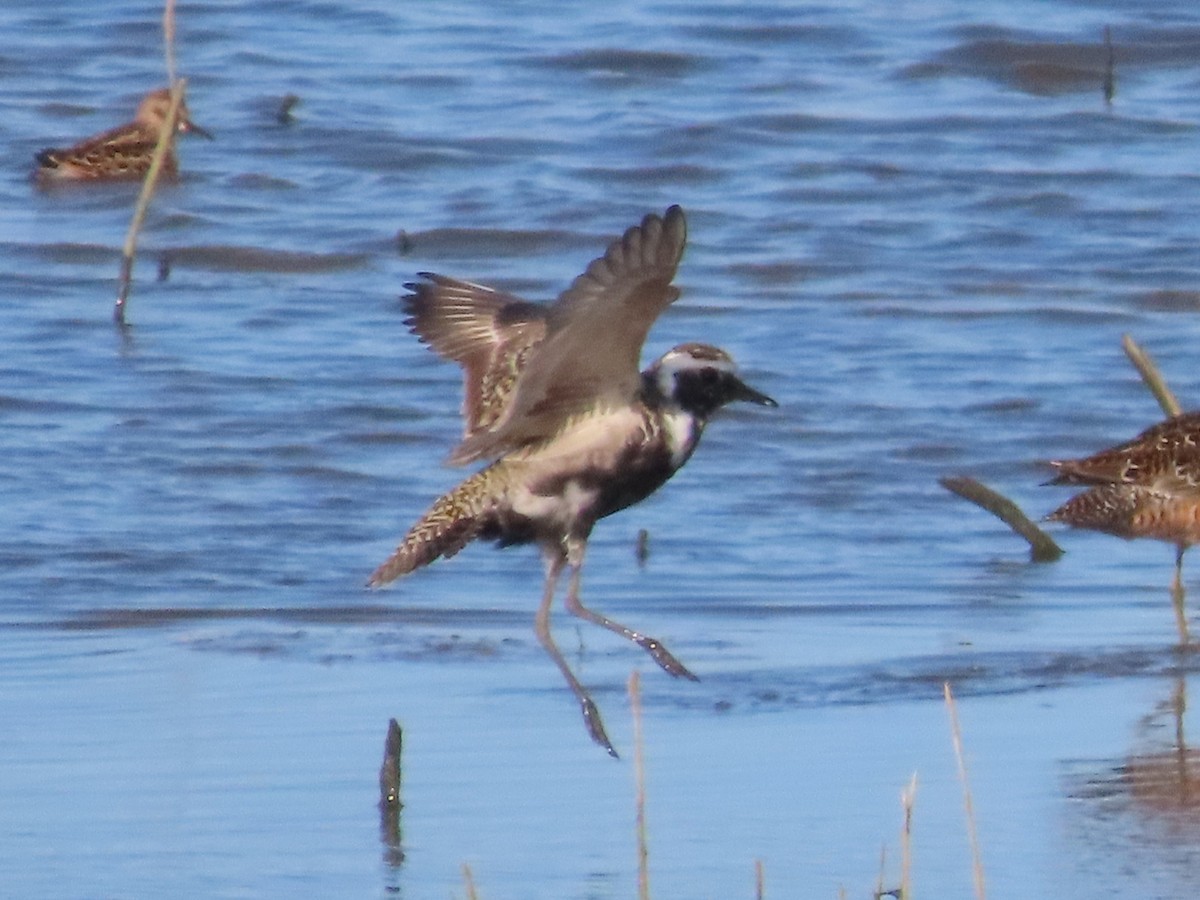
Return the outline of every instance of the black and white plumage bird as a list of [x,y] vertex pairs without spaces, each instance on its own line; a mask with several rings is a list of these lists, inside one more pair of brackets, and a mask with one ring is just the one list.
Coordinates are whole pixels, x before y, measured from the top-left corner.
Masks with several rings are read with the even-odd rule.
[[710,417],[722,406],[737,399],[774,407],[775,401],[739,380],[732,357],[717,347],[693,342],[677,345],[641,372],[638,358],[651,325],[680,292],[671,284],[685,247],[686,227],[683,211],[674,205],[662,216],[650,214],[616,241],[552,305],[533,304],[483,286],[423,272],[405,299],[409,328],[443,357],[459,362],[464,371],[464,437],[448,461],[457,465],[488,459],[488,465],[437,500],[369,579],[369,586],[381,586],[441,557],[451,557],[476,538],[502,544],[538,543],[546,566],[545,586],[535,623],[538,639],[557,665],[578,700],[591,737],[615,757],[596,706],[554,643],[549,626],[549,611],[564,567],[571,570],[565,605],[571,613],[609,629],[642,646],[671,676],[696,678],[658,641],[586,608],[580,600],[580,575],[588,538],[598,520],[644,499],[660,487],[690,458]]

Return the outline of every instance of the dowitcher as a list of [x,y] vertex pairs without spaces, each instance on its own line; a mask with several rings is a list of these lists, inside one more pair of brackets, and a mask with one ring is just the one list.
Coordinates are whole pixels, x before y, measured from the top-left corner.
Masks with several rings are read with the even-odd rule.
[[[170,109],[170,90],[160,89],[147,94],[139,105],[134,120],[65,148],[48,148],[36,154],[35,179],[43,183],[77,181],[106,181],[140,179],[148,172],[161,129]],[[181,102],[177,116],[177,132],[194,133],[210,139],[212,135],[192,121],[185,103]],[[178,176],[178,165],[175,153],[175,134],[172,134],[163,162],[162,174],[169,177]]]
[[439,355],[458,362],[464,370],[464,437],[450,457],[450,464],[489,463],[436,501],[371,577],[368,585],[380,586],[438,559],[451,557],[476,538],[501,544],[539,544],[545,567],[544,589],[535,620],[535,634],[577,698],[591,738],[615,756],[597,707],[556,646],[550,630],[550,610],[563,569],[571,570],[564,604],[571,613],[637,643],[671,676],[696,679],[659,641],[587,608],[580,599],[580,579],[587,541],[597,521],[648,497],[690,458],[711,415],[736,399],[773,407],[776,401],[740,381],[729,353],[701,342],[677,345],[639,373],[638,360],[650,326],[680,292],[671,283],[684,250],[686,231],[684,212],[674,205],[662,217],[651,214],[613,243],[551,305],[533,304],[490,288],[429,273],[406,288],[407,326]]
[[1052,520],[1129,539],[1147,537],[1174,543],[1176,550],[1175,573],[1171,591],[1178,629],[1183,644],[1190,640],[1184,606],[1182,570],[1183,554],[1190,545],[1200,542],[1200,412],[1192,412],[1165,420],[1126,442],[1082,459],[1050,462],[1059,472],[1050,483],[1089,485],[1089,489],[1075,496],[1046,517]]

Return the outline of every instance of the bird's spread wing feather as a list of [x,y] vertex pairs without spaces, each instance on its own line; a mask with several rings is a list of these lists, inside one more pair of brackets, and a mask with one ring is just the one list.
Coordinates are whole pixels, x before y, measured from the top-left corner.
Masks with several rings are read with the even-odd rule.
[[422,281],[405,285],[410,293],[403,299],[408,318],[404,321],[416,335],[444,358],[458,362],[463,368],[464,390],[462,409],[465,438],[492,425],[509,402],[517,377],[531,350],[546,334],[546,308],[484,286],[431,273],[421,273]]
[[629,229],[581,274],[548,310],[545,336],[520,372],[512,395],[496,422],[466,437],[450,457],[451,464],[463,464],[479,459],[493,457],[553,435],[565,420],[589,406],[628,402],[640,386],[639,359],[648,331],[661,312],[680,295],[671,284],[684,250],[687,229],[682,209],[673,205],[663,216],[647,215],[640,224]]

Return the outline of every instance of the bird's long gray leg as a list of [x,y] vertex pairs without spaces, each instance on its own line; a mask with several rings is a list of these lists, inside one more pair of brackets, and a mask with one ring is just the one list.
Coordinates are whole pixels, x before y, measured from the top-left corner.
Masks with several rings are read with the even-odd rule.
[[662,669],[674,677],[683,677],[696,682],[700,679],[675,658],[659,640],[645,635],[589,609],[582,604],[579,596],[582,565],[586,541],[572,539],[567,542],[567,561],[572,570],[565,602],[566,607],[572,614],[617,633],[645,649]]
[[567,561],[565,555],[556,548],[543,550],[546,569],[545,588],[535,621],[535,631],[539,641],[559,669],[580,704],[582,715],[590,736],[615,759],[618,755],[607,735],[597,706],[569,667],[554,641],[549,627],[550,609],[562,569]]
[[1173,580],[1171,592],[1173,606],[1180,638],[1181,645],[1188,645],[1190,638],[1185,609],[1185,592],[1182,579],[1182,565],[1183,555],[1186,549],[1186,545],[1178,545],[1177,549],[1175,575]]

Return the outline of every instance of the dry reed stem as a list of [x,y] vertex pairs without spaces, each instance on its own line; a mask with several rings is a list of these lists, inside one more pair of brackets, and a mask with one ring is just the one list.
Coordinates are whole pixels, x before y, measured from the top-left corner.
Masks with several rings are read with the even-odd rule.
[[1014,502],[972,478],[964,476],[942,477],[938,483],[948,490],[993,514],[1029,543],[1031,559],[1036,562],[1053,562],[1063,555],[1063,551],[1055,541],[1023,512]]
[[126,310],[138,237],[151,199],[158,181],[159,175],[178,120],[178,114],[186,86],[186,79],[180,79],[172,85],[168,113],[162,124],[149,169],[143,182],[124,244],[118,286],[118,294],[114,309],[114,321],[123,328],[126,324]]
[[636,670],[631,673],[627,687],[630,698],[633,723],[637,853],[638,865],[638,900],[649,900],[648,847],[646,830],[645,805],[644,745],[642,727],[642,712],[639,674]]
[[115,323],[121,327],[126,326],[126,310],[132,277],[137,241],[149,204],[157,184],[162,165],[178,123],[178,112],[186,86],[186,80],[176,78],[175,51],[175,0],[165,0],[163,18],[164,50],[168,81],[171,86],[171,101],[167,115],[161,127],[149,168],[143,182],[124,244],[118,280],[118,291],[113,314]]
[[1122,348],[1139,373],[1143,381],[1152,393],[1167,417],[1178,416],[1182,410],[1178,400],[1167,385],[1160,371],[1149,355],[1138,345],[1129,334],[1122,336]]
[[473,873],[468,863],[462,863],[462,871],[466,893],[468,900],[478,900],[478,896],[473,878]]
[[756,900],[764,900],[765,894],[765,873],[763,860],[760,858],[755,860],[755,896]]
[[176,78],[175,43],[175,0],[166,0],[163,15],[164,50],[166,67],[168,78],[168,84],[174,85]]
[[972,859],[972,873],[976,900],[986,900],[985,880],[974,814],[973,801],[966,769],[956,705],[949,682],[944,682],[944,696],[950,721],[952,740],[957,763],[959,777],[963,786],[965,811],[968,837]]
[[911,900],[912,823],[917,785],[917,775],[914,771],[908,786],[902,793],[901,797],[904,814],[904,824],[901,837],[901,848],[902,852],[901,873],[900,900]]
[[879,866],[876,885],[873,896],[875,900],[879,900],[888,893],[884,888],[885,880],[886,858],[886,843],[881,846]]

